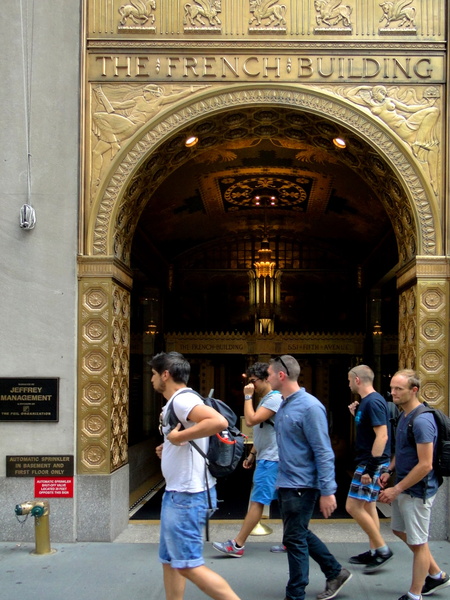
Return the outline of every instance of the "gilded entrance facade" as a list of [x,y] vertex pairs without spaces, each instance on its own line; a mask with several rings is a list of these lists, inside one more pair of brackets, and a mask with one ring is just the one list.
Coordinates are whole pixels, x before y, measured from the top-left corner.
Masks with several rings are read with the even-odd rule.
[[80,215],[78,371],[78,472],[80,476],[111,475],[127,463],[131,275],[130,254],[133,235],[144,206],[145,191],[160,184],[176,167],[196,153],[181,143],[188,133],[207,136],[211,145],[244,134],[233,124],[232,113],[264,107],[325,118],[361,141],[361,150],[355,149],[351,161],[363,178],[376,188],[396,234],[400,261],[397,276],[399,299],[399,367],[415,367],[422,377],[424,399],[448,412],[449,306],[448,205],[446,112],[447,84],[445,32],[446,6],[445,0],[417,0],[380,3],[374,0],[299,0],[283,3],[270,0],[163,0],[85,0],[85,52],[83,156],[83,194]]

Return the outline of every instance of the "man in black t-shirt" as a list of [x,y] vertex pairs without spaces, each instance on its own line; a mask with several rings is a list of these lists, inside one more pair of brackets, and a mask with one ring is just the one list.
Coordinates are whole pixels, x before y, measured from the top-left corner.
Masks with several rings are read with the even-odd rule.
[[353,476],[346,504],[346,510],[350,514],[369,537],[370,549],[366,552],[350,558],[349,563],[365,565],[364,573],[372,573],[392,558],[393,554],[381,535],[379,519],[376,504],[380,490],[379,479],[380,475],[387,470],[391,457],[389,435],[389,412],[386,400],[373,388],[374,373],[367,365],[358,365],[350,370],[348,374],[349,387],[354,394],[358,394],[361,398],[360,402],[356,401],[349,405],[350,412],[355,417],[356,431],[356,469]]

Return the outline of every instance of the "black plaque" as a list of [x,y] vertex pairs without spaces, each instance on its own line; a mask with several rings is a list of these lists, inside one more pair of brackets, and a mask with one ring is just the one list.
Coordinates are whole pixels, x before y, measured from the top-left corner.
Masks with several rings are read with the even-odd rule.
[[58,404],[59,378],[46,379],[38,378],[0,378],[0,421],[58,421],[59,416],[58,411]]
[[74,473],[74,459],[73,455],[44,455],[34,456],[6,456],[6,477],[71,477]]

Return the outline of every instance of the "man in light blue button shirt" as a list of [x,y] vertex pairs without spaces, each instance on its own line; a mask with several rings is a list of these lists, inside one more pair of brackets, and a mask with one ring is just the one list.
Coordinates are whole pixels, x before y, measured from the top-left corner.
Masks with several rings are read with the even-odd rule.
[[285,600],[304,600],[306,587],[309,582],[309,555],[317,562],[326,578],[325,591],[317,595],[318,600],[332,599],[352,577],[351,573],[338,562],[325,545],[308,527],[317,499],[323,516],[327,519],[337,507],[335,496],[336,486],[334,468],[334,457],[328,433],[328,426],[325,408],[320,401],[299,386],[300,365],[295,358],[288,354],[270,360],[268,381],[273,389],[281,392],[283,400],[275,419],[275,428],[279,453],[279,466],[277,482],[279,505],[284,528],[283,541],[288,553],[289,573]]

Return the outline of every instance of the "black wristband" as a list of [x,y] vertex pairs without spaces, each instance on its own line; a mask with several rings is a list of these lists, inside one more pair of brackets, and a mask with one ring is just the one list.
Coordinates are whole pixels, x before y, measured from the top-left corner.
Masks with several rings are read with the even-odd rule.
[[381,475],[385,473],[389,474],[391,477],[394,472],[394,470],[392,469],[386,468],[388,467],[383,467],[381,470]]
[[367,463],[362,474],[362,475],[367,474],[373,479],[374,475],[378,468],[380,460],[381,457],[375,457],[371,456]]

